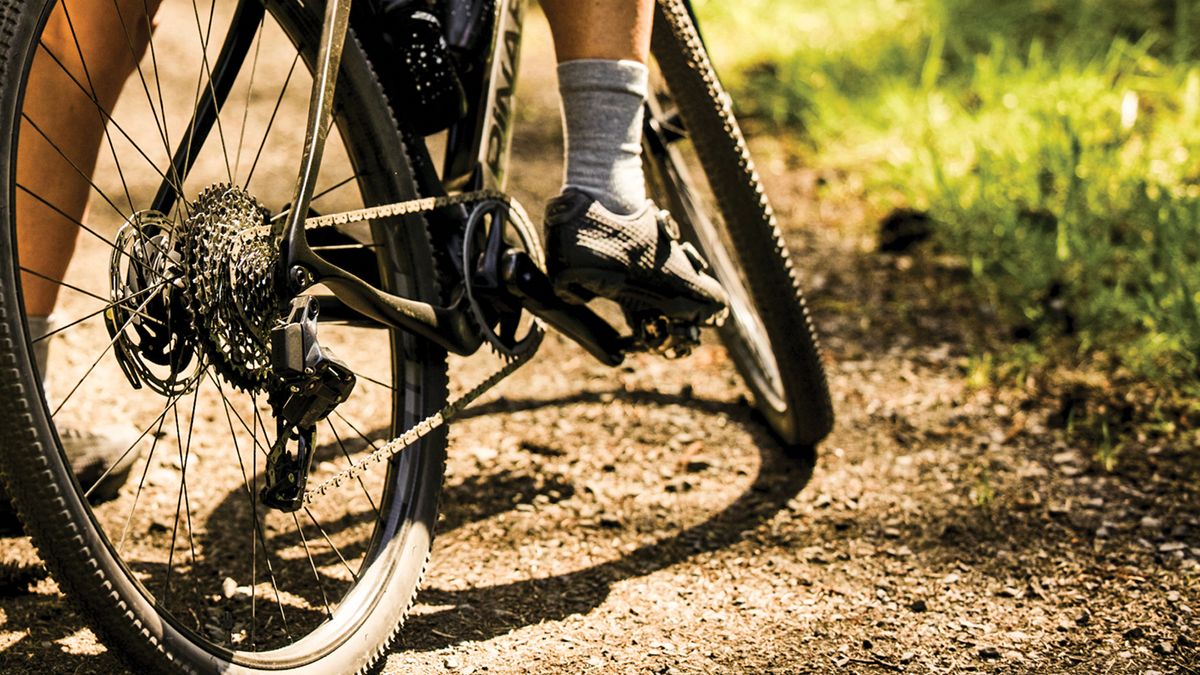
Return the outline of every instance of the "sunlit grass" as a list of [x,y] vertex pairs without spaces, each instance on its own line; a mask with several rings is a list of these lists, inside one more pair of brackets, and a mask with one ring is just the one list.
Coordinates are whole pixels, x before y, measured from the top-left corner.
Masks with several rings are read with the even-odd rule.
[[762,0],[733,4],[707,0],[698,4],[707,35],[746,115],[795,134],[816,165],[862,174],[874,214],[904,205],[928,210],[936,222],[936,246],[963,259],[971,273],[969,291],[1035,342],[1067,336],[1073,355],[1102,352],[1135,374],[1157,381],[1196,381],[1200,331],[1200,74],[1195,41],[1200,32],[1200,4],[1191,0],[1009,0],[995,4],[960,0],[815,0],[803,3]]

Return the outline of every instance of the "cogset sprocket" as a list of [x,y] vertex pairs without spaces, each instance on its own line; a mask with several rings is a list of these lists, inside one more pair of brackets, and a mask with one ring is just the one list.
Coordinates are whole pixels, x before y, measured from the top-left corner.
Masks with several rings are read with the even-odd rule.
[[177,246],[182,258],[183,277],[190,286],[185,294],[188,308],[195,322],[197,340],[220,375],[235,387],[248,392],[261,392],[273,383],[270,363],[269,332],[276,318],[277,300],[273,277],[279,251],[271,242],[268,211],[246,192],[238,187],[223,184],[209,187],[190,205],[190,214],[177,231]]

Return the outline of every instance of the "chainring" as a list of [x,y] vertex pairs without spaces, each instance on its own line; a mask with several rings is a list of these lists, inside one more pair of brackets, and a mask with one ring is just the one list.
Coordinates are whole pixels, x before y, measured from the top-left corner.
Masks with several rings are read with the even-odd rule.
[[494,303],[480,302],[480,289],[472,266],[478,263],[494,235],[501,237],[506,244],[523,250],[540,265],[544,259],[540,237],[521,204],[514,199],[481,199],[474,207],[467,221],[463,238],[462,271],[466,296],[474,323],[493,352],[510,361],[533,351],[540,343],[543,331],[540,321],[522,308],[504,308]]

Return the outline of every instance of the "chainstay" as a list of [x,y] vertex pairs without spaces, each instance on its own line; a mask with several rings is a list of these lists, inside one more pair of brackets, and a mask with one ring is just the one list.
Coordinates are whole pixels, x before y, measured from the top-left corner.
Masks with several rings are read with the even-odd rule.
[[415,425],[407,431],[373,452],[361,461],[325,480],[315,487],[306,489],[303,500],[305,506],[311,506],[330,491],[339,488],[343,483],[355,479],[374,465],[390,460],[426,436],[454,419],[468,406],[534,357],[544,333],[538,331],[537,341],[531,349],[508,362],[472,388],[449,402],[441,409]]
[[[538,329],[536,341],[529,349],[513,358],[469,390],[450,401],[443,407],[355,464],[305,491],[303,501],[306,507],[313,505],[331,491],[339,488],[345,483],[356,479],[373,466],[389,461],[431,433],[453,420],[468,406],[509,376],[534,357],[545,334]],[[441,208],[488,200],[500,201],[511,206],[513,202],[507,194],[493,190],[479,190],[448,196],[416,199],[311,218],[305,220],[305,229],[318,229],[427,212]]]

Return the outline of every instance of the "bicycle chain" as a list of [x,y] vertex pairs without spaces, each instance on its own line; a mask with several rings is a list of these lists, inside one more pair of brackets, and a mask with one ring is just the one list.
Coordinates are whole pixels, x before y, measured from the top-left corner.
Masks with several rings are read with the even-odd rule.
[[[331,490],[339,488],[344,482],[357,479],[374,465],[388,461],[455,418],[465,408],[533,358],[544,336],[544,331],[535,324],[528,348],[506,360],[504,364],[469,390],[451,400],[443,407],[372,453],[356,464],[351,461],[351,466],[305,491],[303,501],[304,507],[309,507]],[[305,221],[305,230],[323,228],[415,214],[452,206],[487,200],[498,200],[511,207],[514,202],[507,194],[492,190],[479,190],[451,196],[416,199],[324,216],[313,217]]]

